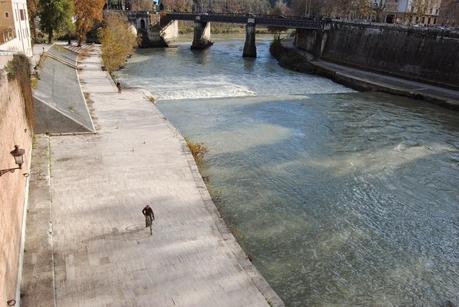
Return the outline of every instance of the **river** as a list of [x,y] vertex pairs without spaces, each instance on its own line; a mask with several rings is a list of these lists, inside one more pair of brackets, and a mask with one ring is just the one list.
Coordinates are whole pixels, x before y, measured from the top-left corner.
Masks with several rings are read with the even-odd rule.
[[211,49],[196,53],[189,49],[190,43],[180,43],[176,49],[139,50],[119,76],[124,83],[147,89],[157,97],[159,108],[184,136],[206,145],[209,150],[201,170],[214,200],[228,225],[256,266],[288,306],[394,306],[438,306],[449,301],[459,306],[459,113],[419,101],[378,93],[359,93],[320,77],[292,72],[281,68],[269,54],[269,40],[263,38],[258,41],[259,57],[255,60],[242,58],[243,39],[218,39]]

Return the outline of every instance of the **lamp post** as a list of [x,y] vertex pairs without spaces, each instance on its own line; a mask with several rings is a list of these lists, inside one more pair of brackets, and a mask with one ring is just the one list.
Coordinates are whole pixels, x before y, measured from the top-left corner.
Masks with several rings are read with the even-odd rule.
[[14,159],[16,164],[19,165],[17,166],[19,167],[1,170],[0,171],[0,176],[10,172],[13,173],[18,169],[22,169],[22,166],[24,162],[24,158],[25,150],[18,147],[20,146],[16,145],[14,147],[14,150],[10,152]]

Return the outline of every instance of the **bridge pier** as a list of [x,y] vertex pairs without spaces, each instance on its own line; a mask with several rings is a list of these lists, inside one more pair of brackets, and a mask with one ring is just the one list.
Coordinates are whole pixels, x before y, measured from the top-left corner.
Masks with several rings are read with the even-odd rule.
[[248,22],[246,25],[246,38],[243,51],[243,57],[250,57],[255,58],[257,57],[256,42],[256,28],[255,19],[251,18],[249,18]]
[[200,16],[196,16],[194,24],[194,36],[192,44],[191,49],[206,49],[213,45],[213,43],[210,39],[211,35],[210,26],[210,22],[202,22]]

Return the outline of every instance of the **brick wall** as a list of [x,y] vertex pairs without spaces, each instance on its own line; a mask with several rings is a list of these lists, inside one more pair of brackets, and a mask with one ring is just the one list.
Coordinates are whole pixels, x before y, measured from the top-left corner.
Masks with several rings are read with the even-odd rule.
[[8,81],[4,73],[0,69],[0,169],[16,167],[14,160],[10,153],[13,149],[15,144],[26,150],[25,161],[22,170],[6,174],[0,177],[0,293],[0,306],[6,306],[6,300],[15,298],[18,275],[18,271],[25,198],[27,179],[23,174],[29,172],[32,137],[32,132],[27,122],[24,102],[20,88],[16,81]]

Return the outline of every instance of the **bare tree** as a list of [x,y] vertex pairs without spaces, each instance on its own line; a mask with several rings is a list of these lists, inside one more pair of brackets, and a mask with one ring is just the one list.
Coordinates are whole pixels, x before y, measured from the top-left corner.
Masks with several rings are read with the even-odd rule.
[[[291,5],[293,10],[296,15],[303,15],[313,17],[335,17],[353,19],[366,19],[372,16],[374,13],[370,0],[293,0]],[[385,2],[383,0],[378,1]]]
[[153,9],[153,4],[151,0],[131,0],[130,5],[131,10],[134,11],[149,11]]
[[375,13],[376,21],[379,22],[383,22],[382,17],[386,9],[387,1],[385,0],[378,0],[374,2],[373,8]]
[[165,10],[170,11],[186,12],[191,11],[192,5],[194,1],[188,0],[163,0],[162,2],[165,9]]
[[273,8],[270,13],[271,15],[280,16],[285,16],[292,15],[292,13],[286,2],[285,2],[281,0],[277,0]]

